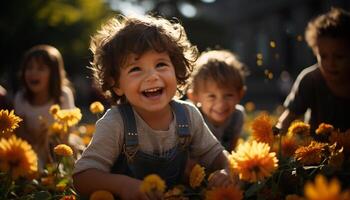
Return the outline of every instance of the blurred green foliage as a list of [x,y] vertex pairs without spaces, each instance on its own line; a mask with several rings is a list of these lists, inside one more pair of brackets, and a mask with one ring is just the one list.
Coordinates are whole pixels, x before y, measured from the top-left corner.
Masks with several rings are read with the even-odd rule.
[[44,43],[50,44],[57,47],[63,55],[66,67],[68,73],[74,73],[79,71],[87,65],[89,60],[89,42],[91,36],[105,19],[115,14],[110,9],[107,3],[103,0],[24,0],[12,0],[3,2],[1,6],[0,30],[1,34],[0,40],[2,61],[0,65],[0,81],[8,78],[12,79],[18,70],[21,58],[24,52],[32,46],[37,44]]

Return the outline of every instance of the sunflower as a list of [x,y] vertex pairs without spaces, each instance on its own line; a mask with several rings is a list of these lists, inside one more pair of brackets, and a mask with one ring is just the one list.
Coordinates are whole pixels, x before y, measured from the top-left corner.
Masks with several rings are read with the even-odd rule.
[[230,157],[230,162],[232,173],[237,172],[240,178],[245,181],[254,182],[260,181],[269,176],[277,169],[278,165],[278,160],[276,157],[276,153],[270,151],[270,147],[268,144],[254,141],[250,142],[247,142],[238,146],[236,152],[233,151]]
[[296,160],[305,165],[309,165],[318,164],[321,162],[322,158],[322,153],[327,144],[323,143],[315,142],[317,141],[312,141],[308,146],[304,146],[300,147],[296,150],[294,155]]
[[59,121],[57,122],[61,122],[60,123],[68,125],[70,128],[70,126],[74,126],[76,124],[80,121],[82,116],[81,112],[79,108],[75,108],[73,109],[64,109],[57,111],[56,115],[54,115],[55,119]]
[[57,145],[54,149],[54,151],[57,155],[61,156],[65,156],[66,157],[71,156],[73,155],[73,151],[71,147],[65,144],[61,144]]
[[19,127],[18,123],[22,121],[22,119],[14,114],[14,110],[10,111],[10,112],[7,110],[0,110],[0,134],[3,134],[11,132],[18,127]]
[[54,116],[54,114],[55,116],[60,109],[60,106],[57,104],[55,104],[51,106],[49,110],[49,113]]
[[260,115],[252,122],[252,134],[253,138],[259,142],[263,142],[265,143],[272,144],[274,137],[272,129],[272,121],[270,117],[266,114],[264,113]]
[[102,103],[98,101],[96,101],[90,104],[90,109],[91,113],[96,114],[104,112],[104,107]]
[[205,199],[208,200],[227,200],[225,199],[239,200],[243,199],[243,192],[236,186],[231,186],[227,187],[221,187],[213,188],[213,189],[206,192],[206,196]]
[[341,198],[341,187],[339,181],[336,179],[332,179],[329,183],[327,180],[324,176],[320,175],[317,175],[315,179],[315,183],[307,182],[304,187],[304,193],[308,200],[340,200]]
[[141,185],[140,190],[145,193],[150,193],[154,192],[158,193],[162,193],[165,191],[165,187],[166,187],[165,183],[159,176],[155,174],[151,174],[151,175],[146,176],[143,181]]
[[334,127],[332,125],[324,123],[321,123],[317,129],[316,128],[316,133],[317,135],[321,135],[330,134],[334,129]]
[[200,185],[204,179],[205,175],[205,171],[204,167],[202,167],[198,164],[196,164],[192,169],[190,175],[190,185],[192,188],[196,188],[196,187],[200,186]]
[[310,134],[310,125],[300,121],[294,121],[290,126],[288,129],[288,133],[295,135],[298,134],[298,135],[302,135],[306,136]]
[[20,177],[25,177],[29,178],[32,177],[32,174],[36,173],[38,169],[37,162],[37,156],[30,145],[25,141],[16,137],[15,134],[8,139],[1,138],[0,143],[0,171],[6,172],[10,172],[12,177],[14,180]]
[[108,191],[103,190],[100,190],[93,192],[90,197],[89,199],[92,200],[114,200],[114,197],[112,193]]

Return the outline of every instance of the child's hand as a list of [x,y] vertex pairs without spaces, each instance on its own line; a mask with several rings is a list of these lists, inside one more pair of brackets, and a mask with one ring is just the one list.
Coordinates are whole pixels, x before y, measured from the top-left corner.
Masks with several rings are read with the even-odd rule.
[[129,178],[125,180],[125,182],[124,186],[120,191],[120,198],[123,200],[151,200],[145,193],[141,192],[140,187],[142,181],[129,177]]
[[226,169],[222,169],[214,172],[210,175],[208,180],[209,182],[208,186],[211,187],[226,187],[233,184],[233,181],[231,176],[228,170]]

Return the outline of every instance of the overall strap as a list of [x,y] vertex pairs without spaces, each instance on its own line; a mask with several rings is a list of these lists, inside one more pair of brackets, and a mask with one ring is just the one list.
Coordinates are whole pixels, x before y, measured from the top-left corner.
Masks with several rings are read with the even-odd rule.
[[124,124],[124,141],[123,150],[126,156],[128,162],[131,162],[134,156],[138,150],[138,136],[136,123],[134,114],[131,105],[128,103],[124,104],[122,104],[117,107],[119,108]]
[[176,117],[176,131],[180,139],[179,143],[180,145],[180,147],[184,148],[188,147],[191,141],[191,137],[189,125],[189,118],[188,113],[184,105],[181,104],[175,101],[171,101],[170,104],[172,107]]

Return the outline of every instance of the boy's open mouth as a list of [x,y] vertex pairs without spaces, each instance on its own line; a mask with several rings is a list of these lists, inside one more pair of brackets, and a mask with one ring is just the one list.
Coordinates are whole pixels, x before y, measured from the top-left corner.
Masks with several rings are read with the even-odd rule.
[[142,94],[147,97],[151,97],[161,95],[163,91],[163,88],[157,87],[159,88],[154,88],[148,89],[143,91]]

